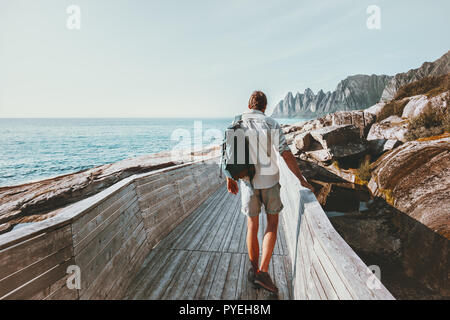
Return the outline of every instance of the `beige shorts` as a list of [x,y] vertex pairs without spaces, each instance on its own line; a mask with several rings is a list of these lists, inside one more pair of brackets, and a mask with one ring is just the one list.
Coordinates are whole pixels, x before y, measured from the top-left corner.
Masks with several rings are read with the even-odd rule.
[[265,211],[268,214],[277,214],[283,209],[283,205],[281,201],[280,194],[280,189],[281,187],[279,183],[270,188],[264,189],[253,189],[249,182],[241,180],[241,196],[242,204],[241,209],[242,213],[249,217],[257,216],[260,214],[262,205],[264,205]]

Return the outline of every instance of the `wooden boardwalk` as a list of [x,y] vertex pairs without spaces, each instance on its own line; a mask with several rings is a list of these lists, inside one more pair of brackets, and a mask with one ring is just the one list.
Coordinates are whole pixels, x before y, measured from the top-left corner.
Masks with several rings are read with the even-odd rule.
[[[281,218],[278,237],[269,271],[280,291],[278,295],[273,295],[260,288],[255,288],[247,281],[247,274],[250,264],[247,254],[246,243],[246,224],[245,217],[240,211],[240,197],[229,194],[223,185],[214,193],[157,245],[150,252],[145,260],[141,269],[127,290],[126,299],[162,299],[177,300],[181,299],[240,300],[257,299],[261,300],[274,299],[292,299],[290,264],[288,257],[284,234],[281,224]],[[261,248],[262,239],[266,224],[265,214],[261,214],[260,219],[260,228],[259,237]]]

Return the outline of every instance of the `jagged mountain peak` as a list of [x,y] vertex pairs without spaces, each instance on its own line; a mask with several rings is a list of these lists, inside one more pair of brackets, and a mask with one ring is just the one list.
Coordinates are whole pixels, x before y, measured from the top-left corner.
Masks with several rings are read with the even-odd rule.
[[390,77],[383,75],[380,76],[354,75],[340,81],[335,91],[326,93],[321,89],[315,94],[312,89],[306,88],[303,94],[297,93],[294,100],[291,91],[286,95],[285,99],[281,101],[274,109],[272,116],[281,118],[292,117],[313,117],[322,115],[339,110],[355,110],[368,107],[376,103],[380,98],[382,92]]
[[372,75],[357,74],[349,76],[339,82],[335,90],[331,92],[326,92],[319,90],[316,95],[310,88],[306,88],[303,94],[298,92],[294,97],[290,91],[285,99],[279,102],[274,109],[272,116],[282,118],[290,118],[294,117],[303,118],[311,118],[342,110],[358,110],[365,109],[376,104],[381,100],[391,100],[399,88],[407,84],[421,79],[428,76],[440,75],[450,73],[450,51],[434,62],[425,62],[419,69],[412,69],[405,73],[400,73],[394,76],[372,74]]

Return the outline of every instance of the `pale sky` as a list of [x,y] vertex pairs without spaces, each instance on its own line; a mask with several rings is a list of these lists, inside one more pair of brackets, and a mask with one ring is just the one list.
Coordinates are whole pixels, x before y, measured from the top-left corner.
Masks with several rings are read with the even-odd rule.
[[[0,0],[0,117],[230,117],[243,111],[253,90],[258,89],[266,92],[271,108],[290,91],[304,91],[308,86],[314,90],[334,90],[339,81],[352,74],[393,74],[419,67],[423,62],[436,60],[450,49],[450,25],[448,17],[450,0],[413,1],[401,0],[347,0],[285,1],[239,0],[226,1],[118,0]],[[67,7],[73,4],[81,8],[81,30],[70,30],[66,27]],[[381,30],[369,30],[365,24],[369,16],[366,11],[369,5],[378,5],[381,10]]]

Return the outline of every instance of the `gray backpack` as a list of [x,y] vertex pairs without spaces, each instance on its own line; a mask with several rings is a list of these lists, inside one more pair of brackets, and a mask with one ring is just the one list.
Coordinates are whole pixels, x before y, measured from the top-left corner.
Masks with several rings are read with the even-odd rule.
[[[245,145],[244,148],[238,146],[239,141],[235,131],[239,130],[243,130],[238,134],[242,134],[244,130],[242,126],[242,115],[240,115],[235,117],[235,119],[231,125],[226,129],[222,146],[221,169],[225,174],[229,178],[236,180],[246,177],[253,179],[255,172],[255,168],[254,164],[250,163],[249,138],[245,135],[244,141]],[[239,163],[238,159],[244,159],[243,163]],[[240,155],[239,152],[245,152],[245,155]]]

